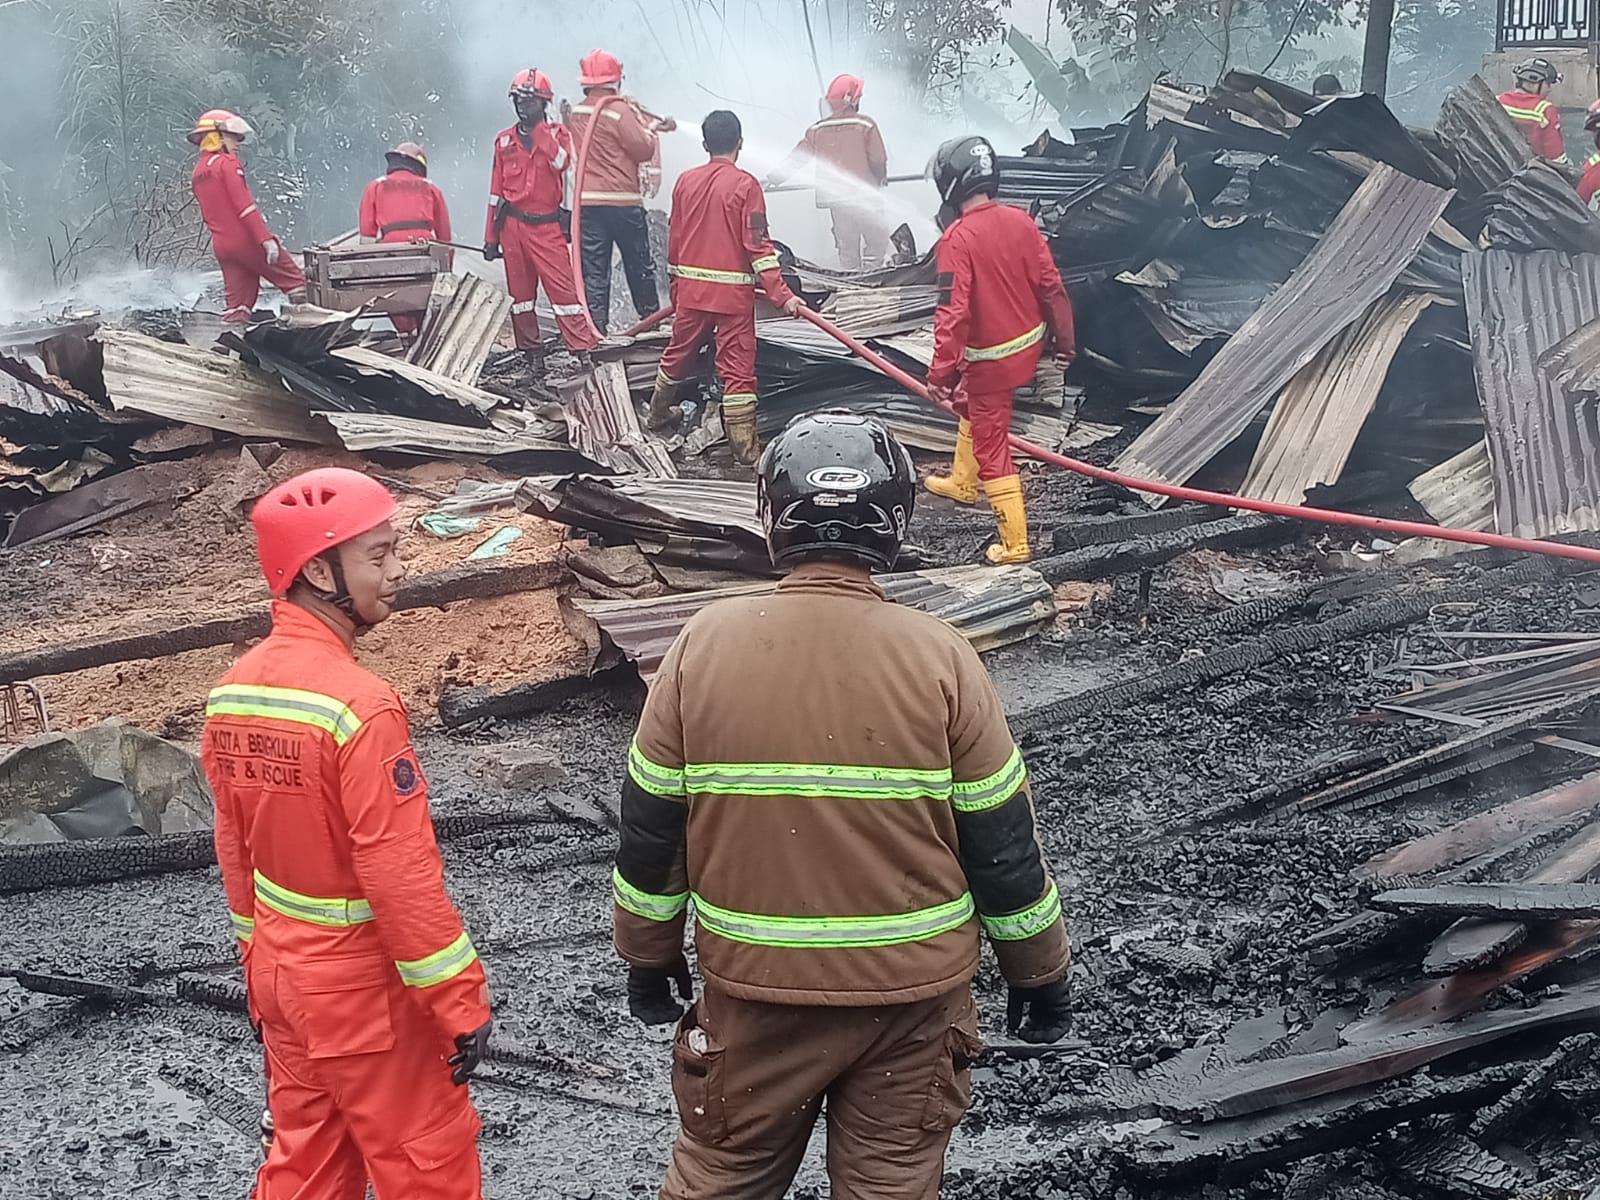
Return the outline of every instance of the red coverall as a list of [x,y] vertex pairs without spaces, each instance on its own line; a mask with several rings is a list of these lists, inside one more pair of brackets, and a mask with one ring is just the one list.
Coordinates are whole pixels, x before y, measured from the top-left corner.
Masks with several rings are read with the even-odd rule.
[[1583,170],[1577,189],[1580,199],[1591,208],[1600,208],[1595,198],[1600,191],[1600,149],[1585,158]]
[[660,361],[659,380],[668,386],[684,382],[699,351],[715,335],[717,369],[722,378],[724,409],[756,404],[754,285],[758,278],[769,301],[780,307],[794,296],[780,273],[778,258],[769,237],[764,197],[758,179],[727,158],[715,158],[681,174],[673,190],[668,252],[673,318],[672,335]]
[[965,400],[957,398],[957,408],[970,421],[980,480],[990,481],[1016,474],[1007,440],[1015,389],[1033,379],[1048,330],[1058,354],[1071,354],[1076,350],[1072,310],[1055,261],[1033,218],[1022,210],[990,200],[963,214],[946,229],[937,247],[938,280],[941,290],[936,314],[934,356],[927,376],[929,387],[955,388],[958,381],[965,384]]
[[227,307],[223,315],[224,322],[241,323],[247,321],[258,298],[263,278],[287,294],[305,289],[306,283],[300,267],[281,245],[278,262],[268,265],[262,243],[274,239],[251,194],[238,158],[225,150],[201,153],[192,176],[192,188],[203,219],[211,233],[214,251],[223,275]]
[[[386,243],[449,241],[453,237],[447,205],[438,187],[409,169],[397,168],[368,184],[361,199],[358,219],[360,236]],[[418,329],[420,314],[394,313],[390,319],[399,332],[409,334]]]
[[887,155],[881,132],[874,119],[845,107],[811,126],[795,149],[773,175],[775,181],[785,180],[809,163],[816,163],[815,206],[830,212],[835,243],[841,269],[849,271],[876,268],[885,252],[888,239],[880,190],[887,182]]
[[542,281],[564,342],[572,351],[590,350],[598,341],[576,293],[568,244],[559,222],[565,174],[572,157],[571,136],[565,126],[543,121],[525,133],[519,125],[507,128],[496,137],[485,242],[502,246],[508,289],[513,299],[513,327],[517,348],[538,349],[543,342],[535,309],[536,290]]
[[1512,89],[1496,97],[1510,117],[1524,132],[1536,154],[1550,162],[1564,164],[1569,161],[1561,131],[1559,109],[1549,100],[1532,93]]
[[464,1087],[452,1085],[446,1061],[457,1035],[481,1028],[490,1018],[485,972],[445,891],[424,778],[409,740],[405,710],[393,689],[359,665],[341,639],[312,613],[278,599],[271,634],[243,656],[209,695],[201,758],[215,796],[215,843],[235,932],[241,942],[253,1022],[259,1022],[266,1050],[274,1140],[256,1181],[255,1200],[362,1200],[369,1178],[378,1200],[480,1200],[480,1168],[475,1142],[480,1122]]

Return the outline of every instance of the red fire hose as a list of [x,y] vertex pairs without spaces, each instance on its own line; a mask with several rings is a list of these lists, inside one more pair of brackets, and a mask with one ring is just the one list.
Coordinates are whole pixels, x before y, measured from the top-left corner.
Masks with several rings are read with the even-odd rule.
[[[1600,563],[1600,549],[1470,530],[1455,529],[1427,524],[1268,501],[1137,478],[1059,454],[1014,435],[1008,435],[1012,446],[1037,459],[1083,475],[1134,490],[1196,502],[1287,517],[1312,522],[1356,527],[1393,535],[1419,537],[1516,550]],[[924,384],[808,308],[802,307],[798,313],[874,366],[916,394],[933,402]],[[954,411],[949,404],[939,404],[948,411]]]
[[581,257],[582,190],[585,182],[588,150],[602,114],[610,104],[625,101],[620,94],[613,93],[599,99],[595,104],[578,145],[574,168],[572,220],[569,252],[577,297],[591,331],[597,339],[602,336],[591,314],[586,292]]

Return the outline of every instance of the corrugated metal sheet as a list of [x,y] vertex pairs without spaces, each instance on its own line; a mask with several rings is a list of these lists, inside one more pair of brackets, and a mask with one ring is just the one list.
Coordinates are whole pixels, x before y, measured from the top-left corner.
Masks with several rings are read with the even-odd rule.
[[699,480],[637,477],[606,479],[577,476],[551,481],[524,480],[517,490],[516,502],[521,509],[626,538],[662,539],[673,536],[719,537],[743,542],[747,547],[765,554],[764,532],[757,515],[756,487],[754,481],[714,479]]
[[1600,421],[1594,396],[1564,393],[1538,365],[1541,355],[1600,314],[1600,255],[1569,255],[1548,251],[1521,255],[1495,250],[1464,257],[1464,282],[1475,372],[1495,485],[1498,530],[1522,537],[1541,537],[1577,530],[1600,528]]
[[349,346],[332,350],[332,356],[349,364],[360,374],[402,379],[437,398],[452,401],[465,408],[485,413],[505,402],[504,398],[409,362],[388,356],[364,346]]
[[462,426],[385,414],[323,412],[318,414],[332,426],[344,446],[351,451],[387,450],[429,456],[469,460],[512,455],[544,456],[549,460],[536,462],[530,467],[544,471],[585,469],[580,456],[566,443],[497,430]]
[[1184,271],[1181,266],[1158,259],[1150,262],[1137,272],[1123,272],[1115,281],[1135,289],[1134,293],[1156,330],[1176,350],[1189,356],[1208,340],[1232,336],[1258,310],[1279,284],[1270,278],[1234,279]]
[[597,363],[594,370],[565,405],[571,444],[587,457],[617,471],[667,479],[675,478],[678,472],[662,440],[644,430],[640,423],[628,388],[626,370],[619,361]]
[[1543,161],[1527,166],[1487,194],[1483,244],[1490,248],[1524,251],[1559,250],[1571,253],[1600,253],[1600,217],[1579,199],[1571,182]]
[[936,286],[919,284],[899,287],[842,289],[829,296],[820,311],[846,332],[859,339],[871,338],[917,330],[932,325],[939,292]]
[[1117,470],[1175,484],[1182,484],[1234,439],[1303,366],[1390,287],[1416,253],[1450,198],[1450,193],[1379,164],[1359,188],[1307,259],[1221,350],[1177,400],[1116,461]]
[[1445,527],[1496,532],[1494,478],[1486,446],[1481,441],[1413,479],[1408,486],[1410,493],[1435,521]]
[[1475,75],[1464,84],[1448,93],[1441,105],[1435,128],[1440,138],[1458,158],[1456,189],[1465,195],[1484,193],[1506,181],[1532,159],[1532,151],[1526,137],[1510,119],[1485,81]]
[[1509,667],[1493,673],[1428,686],[1390,697],[1376,705],[1442,713],[1487,720],[1510,716],[1589,689],[1600,683],[1600,653],[1592,642],[1576,644],[1570,652],[1553,654],[1536,662]]
[[[994,567],[966,565],[875,577],[889,599],[937,616],[955,626],[980,652],[1033,637],[1055,619],[1056,608],[1051,586],[1034,570],[1025,566]],[[647,681],[653,677],[673,639],[694,614],[715,601],[731,597],[769,594],[777,588],[773,582],[709,591],[629,601],[573,600],[575,606],[590,617],[637,667]]]
[[1600,321],[1593,321],[1583,325],[1561,340],[1540,356],[1538,365],[1556,387],[1567,392],[1600,392]]
[[271,438],[332,445],[337,441],[328,425],[272,377],[237,360],[202,349],[160,341],[127,332],[103,329],[95,336],[104,349],[104,378],[113,407],[250,437]]
[[1374,407],[1396,352],[1419,315],[1435,298],[1425,293],[1397,292],[1377,299],[1364,316],[1328,344],[1280,393],[1240,491],[1242,495],[1285,503],[1302,503],[1310,487],[1338,482],[1361,430]]
[[[446,286],[450,286],[450,296],[436,308],[432,307],[408,356],[410,361],[460,383],[476,384],[484,364],[511,311],[512,299],[505,291],[479,276],[468,274],[463,276],[441,275],[434,280],[436,295]],[[454,280],[453,285],[443,285],[443,280]]]

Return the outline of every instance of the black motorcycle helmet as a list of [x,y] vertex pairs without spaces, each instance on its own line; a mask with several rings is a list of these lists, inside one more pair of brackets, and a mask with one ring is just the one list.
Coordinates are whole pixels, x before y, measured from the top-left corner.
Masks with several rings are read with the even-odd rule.
[[984,194],[992,198],[997,195],[1000,179],[996,155],[992,143],[980,136],[968,136],[947,141],[939,147],[928,164],[927,176],[934,184],[942,202],[941,214],[958,215],[962,203],[975,195]]
[[878,421],[841,410],[829,410],[796,418],[764,451],[757,465],[758,507],[772,561],[779,568],[816,560],[858,562],[880,570],[892,569],[908,527],[914,505],[916,477],[909,453]]

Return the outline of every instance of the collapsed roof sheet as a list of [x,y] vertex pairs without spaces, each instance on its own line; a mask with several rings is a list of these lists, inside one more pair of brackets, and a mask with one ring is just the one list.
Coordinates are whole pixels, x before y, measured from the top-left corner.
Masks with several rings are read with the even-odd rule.
[[1542,160],[1522,169],[1487,194],[1483,242],[1487,247],[1521,251],[1560,250],[1572,253],[1600,253],[1600,217],[1579,199],[1571,182]]
[[1600,419],[1593,396],[1573,397],[1537,367],[1542,355],[1586,324],[1600,317],[1600,254],[1567,255],[1551,251],[1522,254],[1493,250],[1464,257],[1464,279],[1475,372],[1495,484],[1498,530],[1520,537],[1543,537],[1576,530],[1600,528]]
[[[967,565],[879,576],[875,580],[889,599],[939,617],[958,629],[980,652],[1035,636],[1055,618],[1055,603],[1051,586],[1034,570],[1025,566],[995,567]],[[777,583],[758,584],[637,600],[615,601],[574,600],[575,605],[596,622],[648,681],[654,676],[669,646],[689,619],[709,604],[725,598],[772,594]]]
[[1416,477],[1408,486],[1410,493],[1435,521],[1446,527],[1471,530],[1495,531],[1494,480],[1487,450],[1482,441],[1477,441],[1465,450]]
[[387,414],[324,412],[318,414],[333,427],[344,447],[352,451],[391,450],[396,452],[473,461],[489,457],[525,456],[531,460],[527,468],[550,472],[598,467],[564,443],[525,434],[435,422]]
[[1555,386],[1570,393],[1586,392],[1593,393],[1600,392],[1600,320],[1584,324],[1543,353],[1539,359],[1538,366],[1550,379]]
[[1183,483],[1244,431],[1258,413],[1331,340],[1388,290],[1416,253],[1452,194],[1380,164],[1368,176],[1306,260],[1220,351],[1172,405],[1117,459],[1116,468],[1126,473],[1175,484]]
[[678,472],[662,440],[642,428],[632,402],[625,369],[621,362],[599,362],[575,394],[564,404],[571,444],[589,458],[619,472],[634,473],[668,479],[675,478]]
[[1528,140],[1507,115],[1493,92],[1481,77],[1475,75],[1465,83],[1449,92],[1442,103],[1435,127],[1439,137],[1458,159],[1456,188],[1464,195],[1477,195],[1500,185],[1529,163],[1533,156]]
[[511,313],[512,299],[505,291],[476,275],[441,274],[434,279],[434,298],[407,359],[459,383],[475,385],[496,338]]

